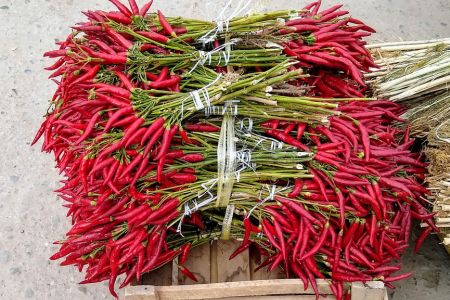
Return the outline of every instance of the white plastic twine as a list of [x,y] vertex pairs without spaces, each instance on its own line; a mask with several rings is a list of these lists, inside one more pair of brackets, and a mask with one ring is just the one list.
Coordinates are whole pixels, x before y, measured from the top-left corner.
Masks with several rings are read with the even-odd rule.
[[231,56],[231,52],[232,48],[240,39],[234,39],[229,42],[223,44],[215,48],[211,51],[201,51],[203,50],[198,51],[199,57],[198,61],[196,63],[193,67],[189,72],[188,74],[191,74],[199,65],[204,66],[207,62],[209,66],[210,65],[212,64],[212,55],[219,53],[219,59],[217,65],[218,66],[220,66],[222,62],[222,57],[223,59],[224,66],[227,66],[230,60]]
[[[222,123],[217,152],[218,164],[218,171],[217,192],[216,207],[227,207],[226,210],[222,227],[221,239],[228,240],[230,236],[231,226],[234,210],[234,205],[230,205],[229,203],[232,193],[233,186],[237,178],[236,174],[238,165],[237,161],[238,155],[236,151],[235,120],[235,116],[227,113],[224,116]],[[232,105],[232,102],[226,102],[224,106]],[[243,159],[242,155],[238,156]]]
[[205,107],[204,112],[205,116],[217,115],[221,115],[222,116],[226,114],[229,114],[233,116],[237,116],[239,111],[238,109],[238,105],[239,101],[237,100],[231,100],[233,101],[228,101],[222,106],[213,106]]
[[[253,128],[253,119],[249,117],[247,118],[243,118],[240,123],[240,130],[245,133],[249,133],[252,132]],[[245,124],[247,121],[247,125]]]
[[253,0],[240,0],[235,9],[232,13],[225,17],[226,12],[230,8],[234,1],[235,0],[230,0],[219,14],[215,21],[216,27],[208,32],[203,36],[198,39],[203,43],[203,45],[214,42],[216,39],[218,34],[229,31],[229,24],[231,20],[248,9],[248,7],[252,4]]
[[202,208],[214,202],[218,198],[211,191],[217,183],[218,179],[212,179],[200,185],[204,189],[198,193],[197,198],[202,201],[194,200],[190,202],[186,202],[184,205],[184,211],[183,215],[178,224],[177,231],[179,233],[183,236],[181,230],[182,224],[185,217],[188,217]]
[[236,179],[236,171],[237,167],[236,150],[235,129],[234,127],[235,117],[225,113],[222,123],[217,152],[218,170],[217,195],[216,207],[226,207],[230,201],[233,186]]
[[[211,106],[211,100],[208,89],[209,88],[215,84],[221,79],[222,75],[223,74],[219,74],[216,79],[207,85],[202,88],[201,89],[190,92],[189,97],[183,100],[182,104],[184,107],[184,101],[190,99],[188,98],[192,99],[196,110],[198,111],[210,106]],[[181,109],[184,110],[184,108]]]
[[254,210],[268,201],[274,200],[275,195],[276,195],[286,190],[291,189],[292,189],[292,184],[291,186],[288,182],[288,185],[284,187],[277,190],[277,186],[275,185],[270,186],[266,184],[261,188],[258,199],[259,198],[261,200],[264,189],[266,189],[269,193],[267,197],[263,199],[251,208],[247,215],[247,216],[251,216]]
[[229,205],[227,205],[227,206],[223,222],[222,227],[221,239],[224,240],[228,240],[230,237],[231,227],[234,214],[235,206],[231,204]]
[[242,171],[249,169],[254,171],[255,173],[256,168],[255,164],[252,163],[252,153],[250,149],[243,149],[236,152],[236,159],[238,163],[237,169],[235,173],[237,183],[238,182],[240,181],[240,175]]

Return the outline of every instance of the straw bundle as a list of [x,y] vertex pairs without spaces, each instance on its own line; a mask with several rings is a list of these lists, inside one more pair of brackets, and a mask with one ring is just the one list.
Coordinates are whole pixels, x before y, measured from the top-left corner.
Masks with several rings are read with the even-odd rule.
[[426,182],[431,193],[429,199],[434,205],[437,226],[441,228],[440,236],[450,254],[450,38],[437,40],[390,43],[372,45],[368,47],[377,58],[376,62],[381,68],[367,75],[367,78],[370,82],[374,95],[387,98],[405,105],[410,109],[402,116],[410,121],[412,135],[423,140],[424,146],[424,152],[430,162]]

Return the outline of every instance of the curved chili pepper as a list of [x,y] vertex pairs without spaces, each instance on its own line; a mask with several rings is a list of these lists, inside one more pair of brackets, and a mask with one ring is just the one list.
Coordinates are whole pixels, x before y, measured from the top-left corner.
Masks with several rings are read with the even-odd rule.
[[115,5],[119,10],[121,12],[125,15],[129,17],[132,15],[131,11],[124,5],[118,0],[107,0],[109,1]]
[[300,260],[304,260],[313,255],[318,251],[323,244],[328,234],[330,224],[327,222],[324,226],[321,234],[316,244],[315,244],[313,248],[312,248],[300,258]]
[[417,253],[419,250],[421,246],[426,238],[433,230],[433,228],[431,227],[427,227],[426,229],[422,231],[422,232],[416,241],[416,243],[414,249],[414,253]]
[[167,152],[170,146],[171,141],[174,135],[177,133],[178,129],[178,125],[173,125],[170,129],[166,128],[164,133],[162,142],[160,150],[157,155],[154,159],[156,161],[161,159]]
[[74,145],[78,145],[82,142],[86,140],[91,134],[93,132],[94,128],[97,123],[98,119],[99,119],[101,115],[100,111],[93,116],[87,125],[85,130],[83,134],[78,139],[74,144]]
[[143,6],[142,6],[140,11],[139,14],[144,17],[147,13],[151,7],[153,3],[153,0],[152,0],[148,2]]
[[177,35],[170,24],[166,19],[163,13],[159,10],[157,12],[159,20],[160,23],[163,29],[168,35],[173,37],[177,37]]
[[182,253],[179,258],[178,261],[179,265],[182,265],[187,261],[189,252],[191,248],[191,243],[188,243],[183,246],[182,247]]

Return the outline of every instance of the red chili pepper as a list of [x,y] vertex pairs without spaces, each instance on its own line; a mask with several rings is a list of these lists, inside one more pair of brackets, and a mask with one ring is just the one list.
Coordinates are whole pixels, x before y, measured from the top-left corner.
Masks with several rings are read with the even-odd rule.
[[99,91],[102,91],[113,94],[113,95],[127,99],[130,99],[131,93],[130,91],[125,89],[107,84],[101,83],[96,83],[92,85],[94,86],[92,87],[98,88]]
[[139,14],[144,17],[147,13],[151,7],[153,3],[153,0],[152,0],[148,2],[143,6],[142,6]]
[[354,276],[340,273],[334,273],[333,271],[332,276],[334,280],[349,282],[353,282],[360,281],[364,282],[371,281],[372,279],[372,277],[367,275]]
[[296,32],[297,33],[313,32],[318,30],[321,29],[317,26],[312,24],[299,24],[287,25],[286,23],[287,28],[280,29],[278,33],[282,35],[284,35]]
[[125,131],[121,141],[120,142],[121,145],[126,147],[131,139],[131,138],[136,132],[145,122],[146,121],[142,118],[139,118],[135,120]]
[[171,140],[178,130],[178,125],[174,125],[169,129],[165,129],[164,135],[163,138],[161,145],[161,147],[157,155],[154,159],[155,161],[159,160],[165,156],[170,146]]
[[292,198],[296,198],[302,191],[303,187],[303,180],[301,179],[295,179],[295,184],[293,189],[292,192],[288,194],[288,197]]
[[82,161],[80,169],[81,174],[81,178],[83,189],[85,193],[88,193],[89,189],[88,185],[87,172],[88,174],[87,170],[89,165],[92,160],[86,156],[84,156]]
[[374,266],[364,254],[356,248],[352,246],[350,250],[354,256],[371,269],[372,269],[376,268]]
[[115,71],[115,73],[119,78],[127,89],[130,91],[134,89],[134,87],[130,80],[128,78],[125,74],[119,71]]
[[[325,16],[330,14],[338,10],[344,5],[341,4],[337,4],[339,5],[335,5],[321,12],[320,11],[320,15]],[[324,22],[323,20],[322,22]]]
[[90,55],[94,58],[101,59],[105,64],[122,65],[127,63],[127,57],[119,54],[110,54],[98,52],[90,51]]
[[44,120],[44,121],[41,125],[36,135],[31,144],[31,146],[35,145],[37,142],[42,136],[46,131],[49,126],[47,125],[51,123],[51,119],[49,118],[48,118]]
[[[152,31],[137,31],[138,34],[145,37],[146,38],[151,40],[157,42],[164,44],[167,44],[169,40],[170,39],[165,36],[160,34]],[[148,73],[147,74],[148,76]]]
[[127,196],[125,196],[118,202],[113,205],[110,209],[106,211],[102,214],[101,214],[96,218],[101,218],[108,217],[112,216],[124,208],[125,204],[129,201],[129,197]]
[[302,270],[305,268],[300,266],[301,264],[294,259],[290,261],[289,260],[289,265],[296,276],[300,278],[302,281],[304,285],[304,290],[306,291],[308,287],[309,281],[308,283],[308,279],[305,273]]
[[312,248],[300,258],[300,260],[304,260],[309,257],[313,255],[319,251],[325,241],[326,237],[327,237],[330,225],[328,222],[324,225],[324,226],[321,234],[318,240],[314,246],[313,248]]
[[298,123],[296,139],[299,140],[302,138],[304,133],[307,126],[307,124],[305,123]]
[[127,139],[126,140],[124,147],[126,148],[130,146],[131,145],[136,145],[140,143],[141,138],[145,133],[147,130],[147,128],[143,127],[142,127],[138,129],[132,134],[130,131],[129,137],[123,137]]
[[69,89],[75,85],[76,84],[93,79],[97,74],[100,68],[100,65],[94,65],[91,69],[83,75],[75,80],[76,81],[71,82],[68,87]]
[[[338,28],[344,26],[347,22],[346,18],[342,20],[339,20],[339,21],[321,28],[320,29],[319,31],[315,33],[316,38],[325,33],[340,33],[340,32],[336,30],[340,29]],[[340,12],[338,13],[344,13],[345,15],[344,11]],[[348,13],[347,11],[346,13]]]
[[281,247],[274,237],[275,235],[275,230],[268,220],[267,219],[263,219],[261,225],[262,223],[262,229],[264,233],[269,240],[270,243],[276,248],[281,251]]
[[379,183],[386,186],[393,188],[398,189],[406,193],[412,197],[413,197],[413,194],[409,188],[405,185],[404,184],[389,178],[382,177],[379,179]]
[[93,116],[87,125],[85,130],[83,134],[78,138],[74,144],[74,145],[78,145],[82,142],[86,140],[91,134],[93,132],[94,128],[97,123],[99,118],[100,118],[101,114],[100,111]]
[[397,157],[393,157],[392,160],[400,164],[411,165],[411,166],[423,168],[429,166],[425,163],[423,163],[414,159],[410,157],[404,156],[395,156]]
[[296,212],[301,216],[305,218],[311,222],[315,224],[320,224],[320,222],[311,215],[304,207],[302,203],[295,202],[290,199],[281,197],[282,196],[276,195],[275,196],[275,200],[278,201],[284,205],[285,205],[291,209]]
[[129,17],[132,15],[131,11],[124,5],[118,0],[108,0],[112,3],[118,8],[120,12],[121,12],[125,15]]
[[388,283],[401,280],[406,279],[412,276],[414,274],[411,272],[400,275],[387,277],[385,277],[382,281]]
[[62,57],[58,60],[52,65],[48,67],[44,68],[45,70],[52,71],[58,69],[60,67],[66,62],[67,58],[66,57]]
[[151,82],[149,85],[150,88],[161,90],[161,89],[165,89],[173,86],[177,84],[181,81],[181,77],[177,76],[171,76],[170,79],[158,81]]
[[109,282],[109,290],[112,296],[118,299],[118,295],[115,291],[114,285],[119,272],[119,267],[118,263],[119,259],[119,248],[115,247],[110,256],[110,264],[111,272]]
[[185,267],[183,266],[179,266],[181,273],[192,280],[196,282],[198,282],[198,280],[194,274]]
[[250,242],[246,242],[248,243],[242,244],[230,255],[229,260],[233,259],[234,258],[246,250],[250,249],[249,248],[252,244]]
[[46,57],[53,58],[62,56],[66,56],[68,53],[68,51],[63,49],[61,50],[56,50],[45,52],[43,56]]
[[170,250],[158,257],[154,263],[152,265],[148,264],[147,265],[144,269],[143,273],[145,273],[163,265],[171,261],[181,253],[181,248],[179,248],[175,250]]
[[220,128],[214,125],[208,124],[204,124],[198,123],[200,124],[188,124],[184,125],[184,129],[189,131],[202,132],[219,132],[220,130]]
[[159,9],[158,11],[158,15],[159,21],[163,29],[168,35],[173,37],[177,37],[177,35],[174,31],[172,27],[169,22],[168,22],[163,14]]
[[414,253],[417,253],[419,250],[421,246],[426,238],[433,230],[433,228],[431,227],[427,227],[426,229],[422,231],[422,232],[416,241],[416,243],[414,249]]
[[286,143],[296,147],[304,151],[309,151],[309,148],[303,144],[299,141],[289,135],[283,133],[283,132],[275,130],[265,130],[266,134],[267,134],[270,136],[274,137],[279,140]]
[[180,200],[176,198],[172,198],[164,203],[161,207],[156,210],[150,217],[146,219],[145,223],[147,224],[151,224],[152,222],[156,222],[160,220],[169,215],[169,216],[173,214],[174,213],[179,214],[179,211],[176,210],[180,204]]
[[163,135],[165,131],[164,127],[162,125],[160,128],[156,130],[156,131],[147,143],[143,153],[144,157],[148,155],[156,143]]
[[191,243],[188,243],[183,246],[182,247],[182,253],[178,260],[179,265],[182,265],[187,261],[189,252],[191,248]]
[[178,173],[176,174],[175,174],[170,177],[171,178],[169,179],[177,184],[184,185],[189,183],[193,183],[197,181],[197,177],[194,175],[192,174]]
[[164,125],[165,121],[166,120],[162,117],[156,119],[148,128],[144,135],[143,135],[140,143],[142,144],[140,145],[144,145],[144,144],[148,138],[154,134]]
[[128,0],[131,10],[134,15],[139,15],[139,9],[137,4],[135,0]]
[[339,203],[340,222],[340,227],[341,229],[345,227],[345,209],[346,211],[345,204],[345,200],[341,190],[337,188],[336,187],[335,191],[338,197]]
[[[117,22],[125,25],[129,25],[132,24],[132,19],[128,16],[120,12],[109,12],[105,13],[105,15],[107,18],[113,20]],[[109,54],[115,54],[115,51],[111,52],[108,51]]]

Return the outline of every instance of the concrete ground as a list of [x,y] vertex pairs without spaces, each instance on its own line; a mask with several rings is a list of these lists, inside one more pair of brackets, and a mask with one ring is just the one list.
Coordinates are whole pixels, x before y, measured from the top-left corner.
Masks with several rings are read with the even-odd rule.
[[[42,52],[53,48],[54,41],[65,37],[69,32],[69,26],[83,19],[80,11],[90,9],[108,9],[112,6],[105,0],[86,1],[64,0],[57,1],[43,0],[0,0],[0,140],[2,145],[0,152],[0,299],[98,299],[109,298],[105,284],[82,286],[75,284],[83,278],[75,269],[58,267],[57,263],[48,261],[48,257],[56,250],[51,241],[61,239],[68,226],[61,203],[52,192],[58,185],[59,176],[53,168],[52,156],[39,153],[39,145],[33,148],[28,147],[47,107],[47,101],[56,87],[47,79],[48,74],[42,69],[51,62],[42,58]],[[419,0],[340,0],[326,2],[326,7],[343,1],[354,17],[360,18],[379,30],[375,40],[424,39],[449,36],[450,20],[450,2],[446,0],[423,1]],[[437,238],[429,238],[418,255],[406,255],[404,261],[405,271],[414,270],[417,274],[412,278],[398,284],[398,288],[393,292],[393,299],[448,299],[450,292],[450,258],[438,244]],[[162,8],[167,15],[180,15],[213,19],[225,1],[175,0],[171,1],[155,0],[155,8]],[[262,0],[256,6],[274,9],[302,7],[306,1]]]

